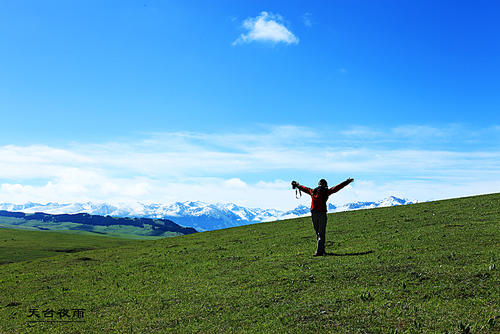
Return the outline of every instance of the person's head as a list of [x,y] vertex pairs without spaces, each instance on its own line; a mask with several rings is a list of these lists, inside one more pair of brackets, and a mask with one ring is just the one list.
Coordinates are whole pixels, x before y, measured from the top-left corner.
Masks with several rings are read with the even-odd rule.
[[320,179],[318,183],[318,187],[319,186],[323,188],[327,188],[328,186],[327,181],[324,179]]

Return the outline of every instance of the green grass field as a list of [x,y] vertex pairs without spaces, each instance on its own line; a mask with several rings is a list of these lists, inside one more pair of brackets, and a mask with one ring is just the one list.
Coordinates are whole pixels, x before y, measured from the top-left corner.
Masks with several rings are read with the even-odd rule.
[[[39,231],[33,252],[27,242],[18,243],[20,251],[16,254],[16,239],[29,240],[28,231],[0,230],[0,247],[4,264],[0,265],[0,333],[175,333],[268,332],[291,333],[317,332],[350,333],[500,333],[500,194],[481,196],[395,207],[330,214],[327,232],[327,249],[329,256],[314,258],[315,240],[310,218],[306,218],[259,224],[150,241],[133,241],[98,238],[99,249],[85,250],[95,242],[84,235],[72,236],[64,246],[57,246],[58,239]],[[50,252],[58,247],[83,250],[78,252]],[[82,322],[27,322],[34,320],[61,320]],[[40,317],[28,316],[36,310]]]
[[[0,228],[0,265],[9,263],[33,260],[39,258],[55,256],[64,253],[75,253],[90,250],[115,247],[135,243],[129,239],[113,238],[102,236],[97,236],[93,233],[80,231],[68,231],[62,232],[42,231],[21,231],[19,230]],[[141,242],[134,242],[139,244]]]

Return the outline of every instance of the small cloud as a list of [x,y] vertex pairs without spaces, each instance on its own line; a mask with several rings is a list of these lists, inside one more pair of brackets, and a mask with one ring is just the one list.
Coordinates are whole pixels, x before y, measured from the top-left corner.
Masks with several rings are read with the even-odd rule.
[[347,69],[345,68],[338,68],[337,71],[342,74],[346,74],[347,73]]
[[307,27],[311,27],[313,25],[312,18],[312,14],[308,12],[306,12],[302,17],[303,24]]
[[350,137],[356,137],[371,138],[376,137],[382,135],[381,131],[376,131],[370,128],[362,126],[354,126],[350,128],[340,132],[343,136]]
[[392,129],[392,132],[398,137],[420,138],[424,137],[427,138],[444,137],[448,136],[452,133],[453,129],[451,128],[436,128],[428,126],[409,125],[407,126],[399,126]]
[[300,41],[292,32],[285,27],[283,19],[280,15],[277,15],[263,11],[260,15],[254,18],[248,18],[243,23],[243,27],[249,31],[245,34],[241,34],[239,38],[233,42],[233,45],[244,43],[249,43],[255,41],[277,43],[282,42],[288,44],[296,44]]
[[247,187],[247,185],[245,182],[238,178],[232,178],[230,179],[225,181],[224,184],[226,187],[234,189],[242,189]]

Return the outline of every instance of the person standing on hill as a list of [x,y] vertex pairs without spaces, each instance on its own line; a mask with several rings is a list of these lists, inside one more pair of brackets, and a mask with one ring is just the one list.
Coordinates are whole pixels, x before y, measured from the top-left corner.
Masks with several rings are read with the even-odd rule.
[[317,237],[317,249],[313,256],[322,256],[326,254],[325,249],[325,241],[327,218],[327,201],[330,195],[337,192],[355,180],[352,178],[348,178],[347,180],[329,189],[326,179],[321,179],[318,183],[318,187],[312,189],[299,184],[298,182],[292,180],[292,189],[298,188],[301,191],[310,195],[312,199],[311,208],[311,214],[313,226]]

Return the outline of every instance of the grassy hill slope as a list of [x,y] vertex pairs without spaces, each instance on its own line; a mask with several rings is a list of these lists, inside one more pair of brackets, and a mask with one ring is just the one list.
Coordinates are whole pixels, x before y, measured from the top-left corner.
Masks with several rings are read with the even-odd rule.
[[[483,333],[500,331],[499,279],[500,253],[500,194],[490,195],[396,207],[329,214],[327,233],[327,249],[331,256],[313,258],[315,243],[310,218],[273,222],[99,249],[0,265],[0,333],[68,333],[119,332],[123,333],[170,332],[200,332],[209,333],[232,332],[319,332],[349,333],[428,332]],[[36,309],[41,313],[39,320],[47,320],[42,310],[85,309],[84,318],[62,316],[64,320],[83,320],[75,323],[30,323],[29,309]]]

